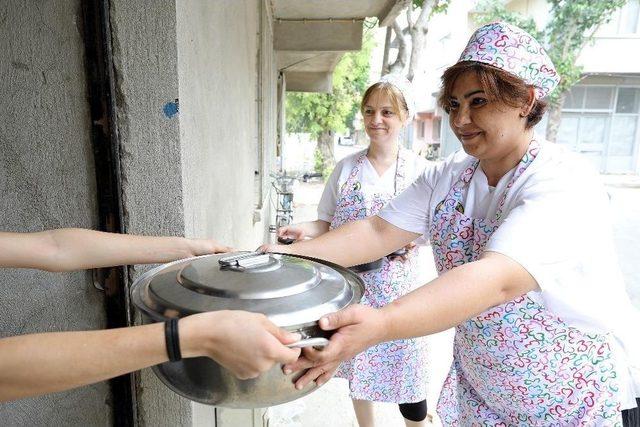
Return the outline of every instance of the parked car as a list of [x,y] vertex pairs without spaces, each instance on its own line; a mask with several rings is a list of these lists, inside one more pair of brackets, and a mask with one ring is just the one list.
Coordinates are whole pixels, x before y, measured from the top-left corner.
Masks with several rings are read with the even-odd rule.
[[351,146],[355,145],[355,140],[353,139],[349,136],[343,136],[338,138],[338,144],[344,146]]
[[322,178],[323,176],[323,174],[319,172],[305,172],[302,176],[302,181],[306,183],[307,182],[312,178]]

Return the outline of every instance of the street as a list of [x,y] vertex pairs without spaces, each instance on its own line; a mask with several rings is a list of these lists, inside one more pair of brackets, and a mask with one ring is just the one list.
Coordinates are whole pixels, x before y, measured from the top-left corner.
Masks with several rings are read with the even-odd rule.
[[635,306],[640,310],[640,253],[639,249],[640,235],[640,186],[628,186],[608,185],[607,189],[611,197],[613,216],[614,240],[621,269],[626,282],[627,291]]

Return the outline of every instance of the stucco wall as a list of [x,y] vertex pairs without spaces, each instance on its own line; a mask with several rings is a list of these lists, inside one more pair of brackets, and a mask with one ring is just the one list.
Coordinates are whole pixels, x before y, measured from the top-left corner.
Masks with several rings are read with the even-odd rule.
[[[0,229],[4,231],[34,231],[62,227],[96,227],[97,221],[93,159],[89,136],[89,117],[83,59],[83,45],[79,27],[81,19],[78,1],[25,2],[21,0],[0,1],[0,109],[2,120],[0,132],[0,202],[2,219]],[[0,337],[38,332],[104,328],[105,323],[102,294],[93,287],[90,272],[50,273],[27,270],[0,269]],[[109,392],[107,382],[74,390],[0,405],[0,424],[9,426],[29,426],[106,425],[110,424]]]
[[[263,203],[268,187],[267,177],[274,159],[275,129],[276,80],[270,19],[261,0],[249,0],[233,2],[212,1],[206,2],[192,0],[179,3],[177,8],[178,70],[180,94],[180,121],[183,197],[185,231],[187,236],[209,236],[240,249],[253,249],[264,240],[270,218],[269,203]],[[219,409],[216,417],[219,426],[251,425],[257,415],[249,411],[234,411]],[[193,404],[194,424],[210,425],[215,415],[211,407]]]
[[[261,157],[265,158],[267,174],[273,162],[273,146],[275,142],[275,120],[263,128],[258,118],[258,57],[260,2],[255,0],[232,2],[186,1],[154,8],[145,8],[142,1],[113,0],[111,12],[118,111],[117,116],[122,154],[123,198],[126,231],[131,233],[209,236],[238,247],[252,248],[264,239],[268,223],[253,220],[259,217],[271,220],[261,212],[268,208],[268,203],[260,203],[256,195],[254,171]],[[165,426],[213,423],[214,409],[189,403],[164,387],[148,369],[139,374],[138,401],[139,421],[144,425]],[[271,81],[262,96],[270,114],[275,115],[275,73],[271,39],[264,43],[269,46],[266,80]],[[265,133],[266,145],[263,156],[258,156],[258,134]],[[137,277],[143,269],[137,268],[130,279]]]
[[[186,234],[193,236],[210,236],[239,248],[252,249],[263,240],[265,226],[271,219],[268,214],[253,215],[255,209],[261,210],[268,186],[268,174],[274,158],[275,128],[276,79],[269,17],[262,14],[263,23],[260,29],[261,4],[260,0],[248,0],[235,2],[213,1],[209,2],[191,1],[181,2],[178,7],[178,46],[180,93],[180,128],[182,143],[183,187]],[[258,52],[258,43],[263,43],[262,51]],[[265,37],[261,40],[258,34],[262,31]],[[261,75],[262,87],[257,86]],[[263,190],[256,187],[256,180]],[[261,174],[256,179],[256,170]]]
[[[113,51],[116,79],[117,125],[121,146],[122,191],[125,229],[127,233],[153,235],[184,235],[179,125],[177,116],[172,108],[178,96],[175,2],[149,7],[149,3],[141,0],[113,0],[110,5]],[[191,424],[190,403],[165,387],[148,368],[137,374],[138,421],[143,425],[156,426],[182,426]],[[130,270],[132,281],[149,268],[139,266]]]

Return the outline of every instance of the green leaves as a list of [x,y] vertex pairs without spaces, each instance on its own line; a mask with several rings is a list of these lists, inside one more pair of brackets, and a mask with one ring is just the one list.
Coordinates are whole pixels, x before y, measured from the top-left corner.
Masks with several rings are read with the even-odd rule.
[[331,94],[289,92],[286,96],[286,124],[287,132],[295,133],[300,132],[309,132],[313,138],[318,138],[320,134],[327,131],[344,132],[350,127],[359,109],[360,101],[368,82],[370,54],[374,44],[373,37],[368,31],[363,36],[363,48],[359,51],[346,53],[337,65],[333,74],[333,90]]
[[611,0],[605,1],[583,0],[546,0],[550,7],[550,19],[545,28],[541,30],[537,29],[533,20],[515,12],[508,11],[501,0],[484,0],[479,6],[477,22],[481,24],[497,20],[502,20],[518,26],[526,30],[545,46],[561,78],[558,88],[551,94],[550,99],[551,104],[556,106],[562,94],[568,90],[581,79],[582,68],[577,65],[577,60],[583,47],[592,40],[594,32],[600,25],[609,21],[614,11],[624,6],[627,0]]
[[440,13],[445,12],[449,6],[452,0],[413,0],[412,5],[414,9],[419,9],[423,7],[425,2],[433,1],[434,3],[433,8],[431,14],[434,15]]

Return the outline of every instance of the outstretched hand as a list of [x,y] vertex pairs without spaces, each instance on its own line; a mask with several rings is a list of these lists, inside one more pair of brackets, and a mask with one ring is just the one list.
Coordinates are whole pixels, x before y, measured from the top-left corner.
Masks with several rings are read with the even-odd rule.
[[[276,326],[265,316],[261,314],[242,311],[218,311],[193,315],[185,318],[180,321],[181,346],[186,350],[185,356],[208,356],[229,370],[240,379],[254,378],[278,364],[292,363],[300,356],[300,349],[293,349],[285,346],[300,340],[300,335],[288,332]],[[182,327],[185,331],[184,340],[183,335]]]
[[412,255],[412,251],[417,247],[416,243],[412,242],[410,242],[402,248],[400,248],[405,250],[403,254],[397,255],[391,254],[389,257],[390,260],[407,261]]
[[219,243],[213,239],[190,239],[193,244],[193,250],[194,256],[205,255],[209,254],[224,253],[234,251],[232,247],[224,245]]
[[304,388],[309,382],[314,381],[320,386],[331,378],[342,361],[349,359],[371,346],[384,340],[385,320],[380,310],[361,305],[355,305],[320,318],[319,324],[322,330],[337,330],[332,336],[328,345],[322,351],[311,348],[304,349],[303,356],[293,363],[285,365],[283,369],[285,373],[289,373],[301,370],[308,369],[303,376],[296,381],[295,386],[298,390]]
[[289,240],[290,239],[297,242],[305,239],[306,235],[305,231],[300,227],[291,225],[289,226],[285,226],[278,228],[277,235],[279,239]]

